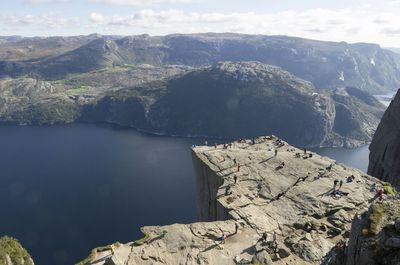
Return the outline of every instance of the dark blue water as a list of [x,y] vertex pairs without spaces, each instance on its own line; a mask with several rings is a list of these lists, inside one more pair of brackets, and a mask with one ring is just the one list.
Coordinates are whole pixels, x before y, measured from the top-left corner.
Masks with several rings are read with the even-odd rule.
[[[35,127],[0,126],[0,235],[8,235],[18,238],[31,254],[38,265],[70,265],[86,257],[92,248],[117,241],[126,242],[142,237],[139,227],[146,225],[159,225],[177,223],[188,223],[196,220],[196,206],[195,177],[191,162],[190,145],[203,143],[203,139],[188,139],[149,135],[126,129],[117,129],[110,126],[86,125],[71,125]],[[368,148],[364,147],[359,149],[317,149],[319,153],[330,156],[339,161],[365,170],[367,164]]]
[[36,264],[43,265],[73,264],[87,256],[92,248],[117,241],[126,242],[142,237],[139,227],[146,225],[158,225],[176,223],[188,223],[196,220],[195,177],[191,161],[190,146],[200,140],[156,136],[139,133],[133,130],[114,129],[108,126],[82,125],[70,125],[68,126],[34,127],[0,126],[0,235],[8,235],[18,238],[33,256]]
[[369,161],[368,156],[369,158],[369,152],[368,145],[353,149],[341,148],[317,148],[312,151],[316,152],[321,155],[330,157],[340,163],[346,164],[353,167],[357,168],[365,172],[367,171]]

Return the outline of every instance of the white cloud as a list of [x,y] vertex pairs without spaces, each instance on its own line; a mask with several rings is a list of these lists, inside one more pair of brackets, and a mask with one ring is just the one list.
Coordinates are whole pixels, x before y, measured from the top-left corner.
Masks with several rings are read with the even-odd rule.
[[[155,11],[150,9],[146,9],[126,16],[117,15],[109,16],[93,13],[90,18],[93,27],[101,27],[105,35],[108,31],[120,34],[136,34],[147,33],[155,35],[161,35],[173,33],[189,33],[209,31],[216,32],[233,32],[253,34],[288,35],[317,39],[337,41],[360,42],[374,42],[394,46],[400,46],[400,39],[394,39],[400,27],[400,21],[395,13],[370,13],[365,10],[356,10],[350,9],[334,10],[317,8],[303,11],[296,11],[290,10],[281,12],[264,14],[251,13],[190,13],[178,10]],[[390,29],[386,28],[389,23]]]
[[126,5],[145,6],[149,6],[158,4],[169,3],[191,3],[197,1],[195,0],[89,0],[89,2],[96,3],[112,5]]
[[23,2],[30,4],[37,4],[54,3],[58,3],[67,2],[70,0],[26,0]]
[[29,26],[39,29],[50,29],[70,27],[77,25],[79,19],[75,18],[65,18],[52,13],[48,14],[42,15],[36,15],[14,16],[8,16],[0,17],[0,21],[2,22],[3,26],[12,27],[10,28],[16,29]]
[[[297,36],[307,38],[334,41],[361,42],[372,42],[391,47],[400,47],[400,22],[396,10],[380,12],[369,9],[326,9],[318,8],[299,11],[289,10],[272,13],[243,12],[237,13],[209,12],[190,12],[174,9],[158,11],[151,9],[143,9],[129,15],[106,15],[105,13],[93,12],[85,19],[70,18],[54,14],[18,16],[0,16],[0,25],[3,32],[10,32],[11,35],[29,32],[30,29],[34,29],[35,34],[42,33],[48,34],[47,29],[56,29],[63,35],[99,33],[103,34],[128,35],[142,34],[161,35],[176,33],[221,32],[231,32],[251,34],[284,35]],[[112,1],[110,0],[95,0],[99,1]]]
[[105,19],[106,18],[102,15],[98,13],[91,13],[90,18],[91,21],[97,23],[102,23]]

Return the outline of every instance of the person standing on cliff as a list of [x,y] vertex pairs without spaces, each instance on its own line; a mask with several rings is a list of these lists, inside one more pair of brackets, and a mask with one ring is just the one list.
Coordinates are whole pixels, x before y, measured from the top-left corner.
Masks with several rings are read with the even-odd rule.
[[278,150],[276,149],[274,149],[274,155],[277,156],[278,152]]
[[241,171],[240,170],[240,164],[238,164],[237,167],[237,172]]
[[237,182],[237,176],[235,174],[234,179],[234,184],[238,183]]
[[333,190],[336,191],[336,188],[339,182],[339,180],[335,179],[334,181],[334,185]]

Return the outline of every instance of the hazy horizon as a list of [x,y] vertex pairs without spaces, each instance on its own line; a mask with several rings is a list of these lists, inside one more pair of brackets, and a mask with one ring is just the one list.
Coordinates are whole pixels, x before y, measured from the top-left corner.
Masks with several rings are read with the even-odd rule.
[[0,36],[16,36],[33,37],[90,35],[94,32],[103,35],[133,35],[148,34],[152,36],[161,36],[176,33],[184,34],[208,32],[222,33],[226,32],[246,34],[281,35],[328,41],[355,43],[375,43],[385,47],[400,47],[400,22],[397,18],[400,8],[400,0],[388,0],[383,2],[376,0],[355,0],[350,2],[342,0],[325,2],[314,0],[306,0],[301,2],[290,0],[283,0],[278,3],[272,0],[231,1],[225,0],[214,1],[208,0],[52,0],[18,0],[16,1],[3,1],[3,7],[0,13]]

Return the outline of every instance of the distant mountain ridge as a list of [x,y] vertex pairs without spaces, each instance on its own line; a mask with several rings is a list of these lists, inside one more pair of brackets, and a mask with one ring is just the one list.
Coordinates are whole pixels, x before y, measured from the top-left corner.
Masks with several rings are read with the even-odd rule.
[[[131,36],[127,37],[94,35],[74,37],[68,37],[63,41],[54,37],[49,38],[49,42],[57,40],[61,48],[57,49],[53,48],[48,51],[44,57],[34,57],[35,53],[22,48],[21,60],[18,60],[17,52],[10,47],[10,42],[0,43],[0,76],[9,76],[34,75],[47,80],[60,79],[71,73],[83,73],[112,66],[147,64],[156,66],[171,65],[184,65],[194,67],[202,67],[212,65],[220,61],[257,61],[267,64],[276,65],[303,79],[311,82],[319,89],[333,89],[340,87],[352,86],[371,93],[382,93],[395,90],[400,84],[400,55],[388,50],[382,49],[378,45],[361,43],[351,44],[343,42],[328,42],[311,40],[292,37],[234,34],[229,33],[223,34],[210,33],[206,34],[178,34],[152,37],[148,35]],[[19,48],[32,45],[36,42],[46,42],[46,38],[34,39],[27,39],[23,38],[11,43]],[[12,54],[11,59],[3,54]]]

